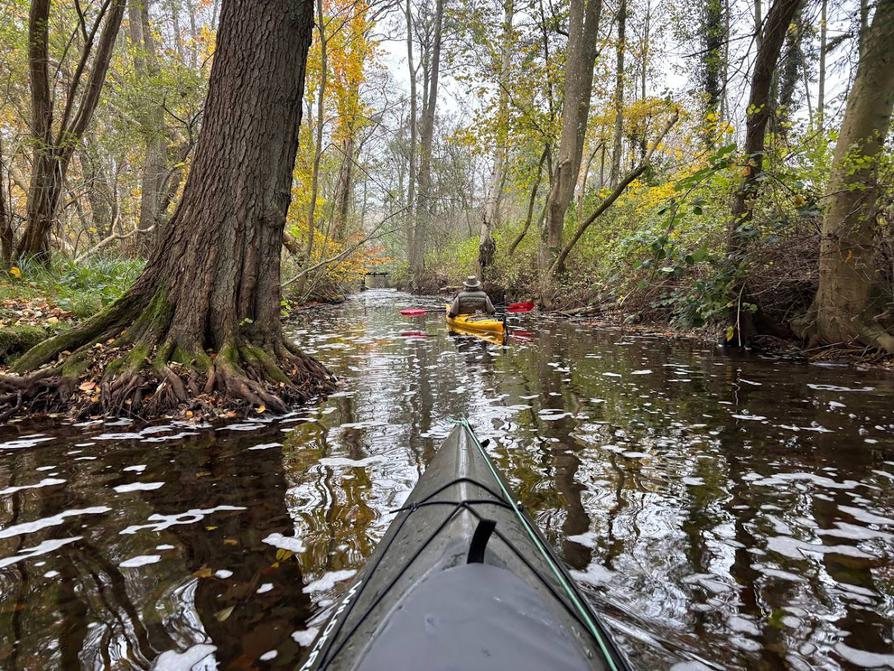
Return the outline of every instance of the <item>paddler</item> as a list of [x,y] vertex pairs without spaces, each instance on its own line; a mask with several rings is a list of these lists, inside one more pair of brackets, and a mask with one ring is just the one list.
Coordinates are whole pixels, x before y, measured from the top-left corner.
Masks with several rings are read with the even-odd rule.
[[470,274],[463,283],[463,289],[457,294],[452,303],[448,314],[450,318],[454,318],[461,314],[474,314],[478,313],[495,314],[495,309],[487,293],[483,291],[481,284],[476,276]]

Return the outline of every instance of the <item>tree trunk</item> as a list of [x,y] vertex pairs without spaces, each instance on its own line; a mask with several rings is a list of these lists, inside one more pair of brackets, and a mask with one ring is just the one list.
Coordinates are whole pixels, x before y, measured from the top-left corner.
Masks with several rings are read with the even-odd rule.
[[85,138],[85,150],[80,155],[80,162],[87,189],[87,198],[90,205],[92,223],[101,239],[111,235],[113,222],[113,204],[115,200],[114,188],[108,175],[101,155],[102,149],[97,146],[89,133]]
[[[167,202],[165,185],[168,173],[168,142],[165,134],[164,113],[160,101],[152,101],[141,120],[141,130],[146,146],[141,179],[141,196],[138,223],[138,229],[148,232],[138,235],[137,245],[142,254],[149,255],[155,242],[161,235],[162,206]],[[135,72],[140,79],[158,76],[158,61],[148,13],[149,0],[131,0],[128,4],[128,19],[129,35],[134,57]]]
[[627,9],[627,0],[620,0],[617,20],[616,75],[614,101],[615,118],[614,123],[614,136],[610,180],[610,184],[612,188],[617,186],[620,176],[623,147],[624,80],[625,74],[624,70]]
[[828,343],[854,341],[894,353],[894,335],[884,329],[874,317],[884,309],[878,290],[880,281],[875,234],[880,190],[877,179],[879,157],[889,130],[894,104],[894,55],[890,49],[894,39],[894,0],[879,0],[871,25],[867,28],[855,79],[848,96],[846,109],[836,145],[828,191],[830,195],[823,220],[818,289],[814,304],[815,316],[814,339]]
[[497,250],[492,231],[499,223],[502,194],[505,177],[508,149],[507,127],[508,123],[508,82],[512,53],[511,47],[514,6],[513,0],[503,0],[504,13],[501,34],[501,51],[500,70],[497,77],[498,82],[497,133],[493,167],[487,196],[482,212],[479,233],[478,266],[478,276],[484,282],[488,269],[492,264]]
[[[572,197],[580,165],[587,126],[597,44],[596,38],[602,6],[601,0],[572,0],[570,9],[569,30],[560,141],[554,174],[547,205],[547,217],[545,231],[546,243],[541,252],[541,269],[545,272],[550,268],[563,247],[564,218]],[[543,298],[548,296],[551,288],[544,286],[541,291]]]
[[801,49],[801,43],[804,33],[804,28],[800,10],[793,17],[791,29],[787,33],[780,65],[776,72],[777,81],[776,85],[777,97],[772,116],[774,131],[784,138],[787,134],[788,121],[791,117],[795,91],[801,72],[804,68]]
[[723,105],[723,94],[726,82],[726,67],[725,48],[728,41],[724,0],[705,0],[702,10],[701,38],[703,49],[700,69],[705,98],[704,121],[703,119],[705,144],[710,148],[715,145],[718,123],[721,117],[721,109]]
[[339,242],[344,241],[347,231],[347,226],[353,197],[353,167],[355,159],[355,144],[353,127],[342,145],[342,159],[336,185],[333,239]]
[[427,247],[426,243],[433,214],[431,198],[432,183],[431,176],[431,163],[435,115],[438,95],[444,6],[445,0],[436,0],[433,31],[433,41],[431,50],[428,82],[424,92],[420,134],[420,152],[415,229],[414,237],[416,248],[416,266],[413,270],[414,287],[418,289],[422,286],[424,270],[424,255]]
[[[49,22],[50,0],[33,0],[29,17],[29,46],[28,57],[32,98],[32,131],[34,139],[34,155],[28,201],[28,223],[17,250],[18,256],[48,264],[50,259],[49,234],[54,222],[59,200],[64,188],[65,175],[72,155],[88,127],[99,100],[125,7],[125,0],[114,0],[101,12],[87,37],[77,68],[73,74],[57,135],[53,133],[53,104],[48,66]],[[104,17],[102,28],[93,62],[93,66],[79,103],[75,105],[78,87],[93,48],[93,41]]]
[[14,245],[14,233],[11,218],[11,211],[7,208],[6,201],[6,186],[3,174],[3,155],[2,134],[0,134],[0,270],[9,268],[11,264]]
[[[317,24],[320,52],[320,78],[317,96],[316,124],[310,195],[307,219],[307,235],[304,256],[304,262],[305,268],[311,266],[316,226],[316,209],[319,190],[320,164],[323,152],[323,136],[325,124],[325,98],[328,74],[328,58],[326,29],[327,23],[324,18],[323,9],[323,0],[316,0]],[[296,288],[296,294],[300,297],[304,296],[308,275],[303,273]]]
[[407,55],[409,74],[410,103],[409,121],[408,179],[407,198],[406,229],[410,275],[414,280],[417,275],[422,275],[422,261],[419,257],[416,238],[416,185],[417,111],[416,67],[414,62],[412,12],[411,0],[407,0],[405,9],[407,30]]
[[[748,234],[747,227],[750,223],[760,183],[758,178],[762,171],[766,129],[770,116],[770,93],[773,76],[788,28],[802,0],[775,0],[767,15],[765,29],[762,33],[753,68],[748,110],[744,151],[746,162],[742,169],[742,178],[733,199],[730,218],[727,225],[727,255],[732,272],[741,275],[747,251]],[[754,335],[752,310],[747,309],[746,278],[741,276],[732,283],[729,297],[732,304],[730,315],[731,337],[726,338],[730,343],[742,347],[748,347]],[[754,7],[758,9],[761,3],[757,0]]]
[[[33,371],[65,350],[72,352],[58,363],[25,377],[0,378],[0,408],[23,404],[32,409],[79,406],[81,411],[154,415],[202,405],[214,396],[225,405],[282,411],[288,402],[303,401],[329,388],[331,378],[320,364],[303,354],[283,336],[280,319],[280,255],[301,117],[305,70],[313,23],[313,3],[309,0],[224,0],[202,126],[195,157],[180,203],[136,284],[110,308],[77,327],[36,346],[16,362],[17,372]],[[78,393],[78,380],[101,375],[96,396]],[[103,343],[104,355],[95,359],[96,343]]]
[[606,212],[631,184],[644,173],[649,166],[652,156],[679,118],[678,110],[668,120],[638,164],[625,174],[609,195],[605,198],[588,218],[580,222],[571,238],[563,247],[549,271],[552,275],[563,271],[566,258],[582,236],[593,223]]
[[[507,256],[512,257],[520,244],[525,237],[533,220],[533,213],[543,175],[544,164],[549,150],[547,146],[545,146],[538,164],[537,173],[529,197],[525,222],[522,229],[510,245]],[[545,217],[545,208],[541,209],[541,218]]]
[[824,124],[825,94],[826,64],[827,36],[827,0],[821,0],[820,21],[820,45],[819,54],[818,77],[817,118],[817,127],[822,129]]

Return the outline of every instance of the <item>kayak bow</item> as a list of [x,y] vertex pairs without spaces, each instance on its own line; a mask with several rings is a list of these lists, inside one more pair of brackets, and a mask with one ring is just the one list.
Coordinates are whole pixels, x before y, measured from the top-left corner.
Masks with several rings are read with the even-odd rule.
[[460,421],[442,445],[363,570],[359,574],[316,639],[301,671],[326,670],[399,671],[407,669],[482,671],[591,670],[627,671],[630,667],[601,622],[519,504],[466,421]]

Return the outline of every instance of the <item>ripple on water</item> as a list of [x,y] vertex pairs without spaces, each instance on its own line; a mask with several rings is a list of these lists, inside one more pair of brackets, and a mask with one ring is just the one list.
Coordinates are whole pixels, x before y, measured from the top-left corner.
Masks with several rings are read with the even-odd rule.
[[[501,350],[474,338],[451,339],[439,314],[408,323],[397,315],[398,307],[442,304],[393,292],[370,291],[339,306],[302,311],[292,336],[340,377],[339,389],[330,398],[276,420],[264,414],[221,425],[92,421],[53,427],[23,423],[0,428],[0,613],[47,625],[20,629],[18,659],[44,659],[50,649],[98,669],[111,656],[119,666],[209,669],[243,665],[293,669],[349,583],[372,552],[456,417],[468,416],[524,504],[632,657],[634,669],[890,667],[893,589],[889,578],[894,542],[894,386],[887,377],[840,367],[803,366],[752,356],[725,358],[719,351],[653,338],[628,337],[555,318],[525,315],[518,318],[528,337]],[[8,666],[9,647],[0,646],[0,667]],[[427,337],[402,337],[410,329]]]

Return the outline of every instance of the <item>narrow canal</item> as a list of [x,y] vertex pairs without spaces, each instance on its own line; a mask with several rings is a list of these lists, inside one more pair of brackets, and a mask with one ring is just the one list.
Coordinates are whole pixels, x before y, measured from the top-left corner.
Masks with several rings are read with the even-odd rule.
[[0,669],[293,668],[350,577],[362,566],[450,426],[450,418],[467,416],[529,510],[639,669],[819,669],[894,668],[894,378],[836,365],[807,365],[756,356],[730,358],[717,350],[529,315],[519,317],[523,332],[504,349],[473,337],[450,336],[440,314],[409,321],[397,311],[419,301],[397,292],[374,289],[339,306],[308,312],[290,327],[297,341],[328,365],[343,382],[329,400],[278,419],[259,417],[212,426],[180,422],[145,425],[123,421],[13,423],[0,428]]

